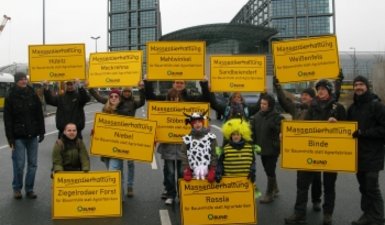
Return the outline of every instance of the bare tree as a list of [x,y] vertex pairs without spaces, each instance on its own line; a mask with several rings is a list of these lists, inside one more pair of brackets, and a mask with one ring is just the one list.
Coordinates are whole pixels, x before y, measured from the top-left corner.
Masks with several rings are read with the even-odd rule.
[[385,90],[383,84],[384,84],[385,76],[385,60],[383,56],[382,57],[383,60],[374,64],[373,67],[371,79],[373,88],[373,92],[377,94],[381,99],[384,104],[385,100]]

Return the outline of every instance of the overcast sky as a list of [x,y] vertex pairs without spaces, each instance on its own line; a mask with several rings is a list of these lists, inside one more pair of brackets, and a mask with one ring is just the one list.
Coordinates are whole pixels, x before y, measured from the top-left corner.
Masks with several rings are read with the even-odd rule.
[[[46,44],[77,43],[86,43],[87,55],[95,50],[95,41],[89,37],[94,36],[100,36],[98,43],[98,51],[105,51],[107,44],[107,0],[46,0]],[[337,36],[340,51],[353,51],[349,48],[354,47],[358,51],[385,51],[385,0],[336,0]],[[5,14],[13,18],[8,23],[0,36],[0,66],[16,62],[28,62],[28,44],[42,44],[42,0],[0,0],[0,16]],[[179,29],[197,25],[224,22],[229,22],[248,0],[160,0],[163,35]]]

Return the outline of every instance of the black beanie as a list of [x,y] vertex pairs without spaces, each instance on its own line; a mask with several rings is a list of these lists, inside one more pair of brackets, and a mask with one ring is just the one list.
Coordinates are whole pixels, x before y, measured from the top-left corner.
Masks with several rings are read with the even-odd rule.
[[355,83],[361,81],[359,82],[363,82],[367,87],[368,90],[370,86],[369,83],[369,82],[367,78],[360,75],[356,77],[355,77],[353,81],[353,87]]
[[14,80],[16,84],[19,80],[20,80],[24,78],[27,78],[27,75],[25,73],[21,72],[16,72],[14,75]]
[[306,93],[307,94],[313,98],[315,98],[316,94],[314,89],[312,88],[307,88],[303,90],[302,93]]
[[333,86],[331,82],[325,79],[322,79],[318,81],[316,85],[316,88],[318,91],[319,87],[323,87],[328,90],[329,95],[331,94],[333,90]]

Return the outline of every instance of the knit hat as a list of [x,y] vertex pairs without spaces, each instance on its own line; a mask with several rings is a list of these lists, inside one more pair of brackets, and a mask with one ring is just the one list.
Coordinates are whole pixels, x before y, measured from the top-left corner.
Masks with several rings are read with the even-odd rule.
[[27,79],[27,75],[25,73],[21,72],[16,72],[14,75],[14,80],[16,84],[19,80],[20,80],[24,78]]
[[302,93],[302,94],[305,93],[309,95],[310,97],[315,98],[316,94],[314,89],[312,88],[307,88],[303,90]]
[[121,94],[119,89],[111,89],[110,93],[109,91],[109,97],[111,94],[115,94],[114,93],[118,95],[119,97]]
[[369,83],[369,82],[367,78],[360,75],[356,77],[355,77],[353,81],[353,87],[355,83],[358,82],[363,82],[367,87],[368,90],[370,86]]
[[318,81],[316,85],[316,90],[320,89],[319,88],[319,87],[323,87],[328,90],[329,95],[332,93],[333,87],[332,83],[329,81],[325,79],[322,79]]
[[234,132],[238,132],[242,137],[245,141],[250,141],[252,140],[251,135],[251,129],[249,123],[243,119],[239,118],[235,118],[228,120],[222,127],[222,129],[223,135],[225,139],[230,140],[231,136]]

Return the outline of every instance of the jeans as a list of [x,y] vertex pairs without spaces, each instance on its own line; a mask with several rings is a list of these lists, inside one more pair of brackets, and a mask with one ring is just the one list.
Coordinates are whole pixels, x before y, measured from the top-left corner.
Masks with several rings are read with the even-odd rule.
[[357,179],[359,183],[359,188],[361,195],[361,209],[364,213],[365,217],[369,220],[378,224],[383,224],[384,220],[384,203],[379,185],[379,171],[369,171],[367,172],[363,171],[359,171],[356,175]]
[[[306,211],[308,199],[308,192],[310,185],[313,181],[315,176],[316,176],[322,172],[298,171],[297,174],[297,193],[295,207],[295,213],[302,216],[306,216]],[[324,199],[323,210],[324,214],[333,214],[334,209],[335,197],[335,184],[337,177],[337,173],[329,172],[323,172]]]
[[34,184],[37,167],[38,147],[38,142],[37,137],[30,138],[16,139],[14,148],[12,152],[13,172],[14,177],[13,178],[12,186],[14,191],[21,191],[23,185],[23,181],[25,162],[25,156],[27,156],[27,172],[25,178],[25,193],[32,192],[34,188]]
[[[174,198],[176,197],[178,188],[177,187],[178,183],[177,182],[178,179],[183,177],[183,173],[182,164],[181,160],[166,160],[165,158],[164,163],[164,171],[163,169],[164,175],[164,183],[167,193],[167,198]],[[177,177],[174,176],[178,175],[177,176]]]
[[111,158],[103,157],[103,162],[104,162],[106,166],[109,171],[115,171],[119,170],[121,173],[121,186],[122,200],[124,200],[123,195],[124,197],[123,180],[123,160],[114,158]]
[[127,170],[128,168],[127,173],[128,171],[127,176],[127,186],[128,188],[132,188],[133,186],[134,180],[135,166],[134,161],[130,160],[127,160]]

